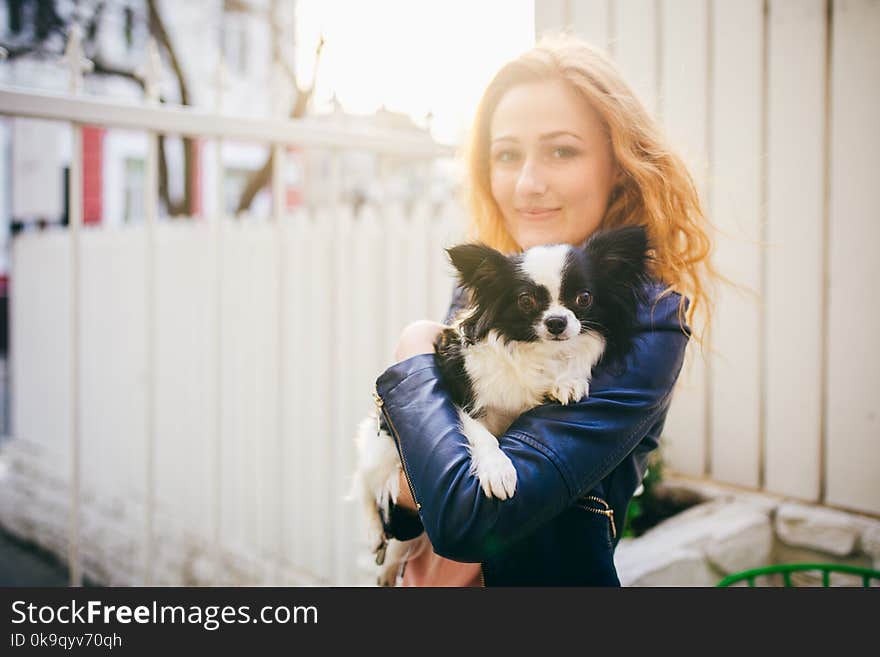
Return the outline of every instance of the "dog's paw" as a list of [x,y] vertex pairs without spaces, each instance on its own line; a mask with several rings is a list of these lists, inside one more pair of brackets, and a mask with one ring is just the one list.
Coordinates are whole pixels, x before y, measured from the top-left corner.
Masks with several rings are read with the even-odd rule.
[[473,450],[472,455],[474,473],[478,478],[486,497],[495,497],[502,500],[508,499],[514,495],[517,479],[516,471],[510,459],[498,448],[484,450]]
[[558,401],[560,404],[565,405],[579,401],[588,395],[589,391],[589,382],[585,379],[574,379],[555,382],[548,395],[551,399]]

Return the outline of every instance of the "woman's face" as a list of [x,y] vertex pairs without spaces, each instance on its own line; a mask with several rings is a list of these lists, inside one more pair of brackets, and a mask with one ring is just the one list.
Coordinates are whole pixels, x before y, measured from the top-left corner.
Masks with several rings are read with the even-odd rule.
[[514,86],[502,96],[490,121],[490,174],[492,194],[500,209],[509,232],[522,249],[543,244],[557,243],[580,244],[597,229],[605,213],[617,172],[610,144],[599,118],[587,102],[562,80],[549,80]]

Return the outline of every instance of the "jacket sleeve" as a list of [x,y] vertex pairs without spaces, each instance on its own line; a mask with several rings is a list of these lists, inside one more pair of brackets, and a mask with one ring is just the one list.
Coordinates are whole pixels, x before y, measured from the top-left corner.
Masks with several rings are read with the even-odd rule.
[[414,356],[389,368],[377,379],[377,391],[393,435],[424,526],[436,553],[457,561],[482,561],[524,536],[572,504],[611,472],[640,442],[665,411],[683,360],[688,335],[677,320],[678,295],[672,295],[646,307],[640,318],[640,333],[623,369],[596,368],[588,397],[573,405],[545,404],[523,414],[499,439],[500,448],[511,460],[518,474],[515,496],[503,501],[485,496],[470,468],[468,442],[459,425],[456,408],[444,388],[432,353]]
[[[424,531],[419,515],[407,508],[396,505],[394,501],[389,501],[387,512],[380,510],[379,514],[384,534],[388,538],[394,538],[400,540],[409,540],[418,536]],[[466,290],[460,286],[454,286],[450,306],[443,321],[444,324],[450,324],[456,313],[466,305],[468,300]],[[381,427],[387,433],[391,433],[384,418],[381,418]]]

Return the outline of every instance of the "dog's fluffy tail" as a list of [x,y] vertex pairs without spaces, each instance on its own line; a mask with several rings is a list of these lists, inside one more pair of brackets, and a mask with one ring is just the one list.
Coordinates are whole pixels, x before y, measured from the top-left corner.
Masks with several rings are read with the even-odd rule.
[[362,505],[371,547],[378,545],[383,535],[380,511],[387,516],[391,502],[397,502],[399,491],[400,460],[393,439],[385,432],[378,429],[378,421],[376,415],[370,415],[359,424],[355,438],[355,445],[357,453],[357,464],[346,500],[358,502]]

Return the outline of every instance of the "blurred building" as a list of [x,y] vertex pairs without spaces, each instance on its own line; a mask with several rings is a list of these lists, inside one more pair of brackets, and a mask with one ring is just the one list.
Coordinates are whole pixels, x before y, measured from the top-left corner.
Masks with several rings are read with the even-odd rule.
[[[273,42],[292,69],[296,3],[267,0],[197,0],[187,3],[157,2],[183,76],[189,105],[237,116],[272,117],[277,94],[281,107],[291,107],[293,86],[273,80]],[[95,63],[95,70],[85,78],[86,95],[140,102],[144,94],[140,83],[132,77],[144,63],[149,31],[148,5],[142,0],[121,0],[111,3],[76,3],[60,0],[46,3],[8,3],[0,6],[0,40],[11,56],[0,64],[0,84],[63,92],[69,87],[69,70],[62,60],[67,27],[75,21],[86,27],[86,55]],[[3,151],[0,173],[8,182],[0,196],[0,226],[4,231],[65,222],[67,164],[70,158],[70,136],[66,124],[11,118],[0,123],[0,141]],[[146,142],[143,134],[95,128],[84,131],[84,223],[116,224],[141,218]],[[224,143],[222,157],[226,182],[225,211],[233,212],[249,179],[264,163],[269,152],[263,145]],[[304,166],[317,177],[309,200],[318,201],[329,192],[330,156],[310,153],[307,164],[296,152],[291,152],[285,175],[289,208],[304,202]],[[215,172],[205,144],[193,144],[190,201],[181,214],[198,216],[213,209]],[[374,155],[347,156],[341,167],[344,198],[357,203],[377,195],[379,166]],[[348,115],[336,103],[321,115],[321,123],[370,129],[392,129],[423,134],[427,131],[404,115],[382,110],[367,116]],[[384,193],[414,196],[423,193],[431,172],[391,160],[383,163],[387,184]],[[183,150],[179,140],[167,139],[168,190],[172,199],[183,196]],[[163,55],[162,97],[173,104],[183,101],[170,58]],[[268,209],[268,191],[257,197],[250,210],[258,212]],[[226,64],[222,82],[218,74],[221,59]],[[11,166],[16,176],[4,173]]]
[[[164,52],[160,96],[171,105],[180,103],[228,115],[267,118],[291,108],[294,96],[292,80],[278,80],[273,72],[276,52],[292,71],[296,2],[272,0],[192,0],[184,3],[158,0],[156,6],[167,33],[186,90],[184,99],[173,60]],[[0,85],[51,92],[67,92],[71,72],[63,57],[70,25],[77,23],[83,27],[85,53],[95,69],[85,76],[83,94],[136,104],[143,102],[144,90],[136,77],[146,60],[150,18],[147,0],[116,0],[112,2],[45,1],[0,3],[0,42],[8,56],[0,62]],[[9,266],[9,238],[14,232],[67,223],[67,180],[71,151],[71,136],[68,124],[22,118],[1,118],[0,123],[0,285],[0,295],[5,303]],[[345,151],[338,162],[328,152],[289,150],[284,173],[287,208],[324,202],[333,194],[356,207],[380,197],[414,200],[427,193],[445,199],[454,185],[450,175],[435,171],[436,166],[386,158],[380,162],[375,153]],[[83,131],[84,171],[84,224],[117,225],[142,220],[147,142],[144,132],[87,127]],[[190,143],[191,171],[186,175],[183,140],[169,136],[165,141],[169,198],[176,203],[172,209],[160,203],[161,216],[201,217],[216,212],[218,203],[215,145],[194,139]],[[248,183],[266,162],[269,152],[267,145],[226,141],[221,152],[225,213],[235,213]],[[318,108],[320,124],[371,130],[392,129],[421,136],[427,133],[407,116],[382,109],[372,115],[352,116],[334,102],[328,108]],[[255,196],[247,211],[267,215],[272,202],[267,186]]]

